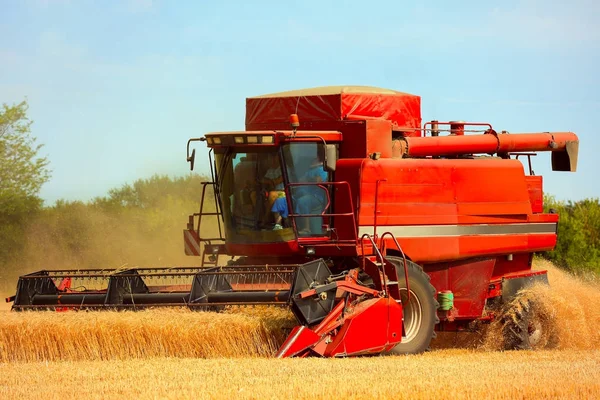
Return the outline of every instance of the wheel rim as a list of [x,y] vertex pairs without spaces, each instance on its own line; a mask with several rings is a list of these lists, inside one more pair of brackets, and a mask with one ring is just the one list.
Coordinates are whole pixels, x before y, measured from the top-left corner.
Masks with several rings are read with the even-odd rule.
[[410,290],[410,298],[408,302],[406,302],[406,289],[401,289],[401,297],[403,305],[403,315],[405,331],[405,336],[402,341],[403,343],[407,343],[411,341],[415,338],[419,331],[422,323],[423,313],[421,302],[412,290]]
[[528,325],[528,331],[529,343],[532,347],[538,344],[540,341],[542,334],[542,327],[539,321],[533,321],[535,322],[530,322]]

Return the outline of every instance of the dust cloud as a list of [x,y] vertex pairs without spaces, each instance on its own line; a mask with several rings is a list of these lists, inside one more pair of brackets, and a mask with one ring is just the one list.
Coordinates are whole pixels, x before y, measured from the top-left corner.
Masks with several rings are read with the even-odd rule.
[[[186,228],[189,214],[198,213],[200,206],[200,199],[195,201],[166,196],[160,203],[148,208],[135,208],[101,207],[77,202],[50,208],[31,218],[26,229],[24,249],[0,269],[0,293],[4,297],[15,293],[18,277],[20,275],[42,270],[75,269],[107,269],[145,267],[169,267],[198,266],[201,262],[201,257],[185,255],[183,232]],[[212,237],[218,236],[217,221],[216,217],[210,216],[203,219],[201,235]],[[214,202],[208,201],[204,203],[209,207],[208,212],[214,211]]]

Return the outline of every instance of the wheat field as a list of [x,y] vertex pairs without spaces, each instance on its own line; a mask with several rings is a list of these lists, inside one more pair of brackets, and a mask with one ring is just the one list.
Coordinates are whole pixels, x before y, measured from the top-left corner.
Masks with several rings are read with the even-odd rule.
[[224,313],[200,312],[183,309],[146,310],[134,312],[102,311],[57,313],[47,312],[5,313],[0,324],[0,362],[37,361],[119,360],[158,357],[184,357],[205,358],[228,357],[267,357],[273,354],[285,339],[285,328],[294,327],[293,317],[287,309],[272,307],[256,307],[245,309],[231,309]]
[[555,318],[554,328],[559,340],[556,349],[524,352],[499,352],[499,327],[493,324],[483,331],[471,334],[442,333],[434,342],[431,351],[421,355],[343,359],[292,359],[280,360],[271,358],[293,321],[288,311],[280,308],[258,307],[246,309],[233,309],[221,314],[175,310],[131,312],[43,313],[0,313],[0,398],[62,398],[66,395],[87,398],[312,398],[316,397],[357,398],[596,398],[600,392],[600,288],[598,282],[575,279],[545,262],[536,262],[537,269],[548,269],[551,288],[535,287],[523,295],[541,298],[545,310]]
[[107,361],[72,361],[0,364],[0,397],[6,399],[62,399],[66,398],[97,399],[248,399],[410,399],[428,398],[435,399],[500,399],[565,398],[594,399],[600,392],[600,353],[596,351],[476,352],[469,350],[449,349],[414,356],[343,359],[301,359],[231,358],[201,359],[159,358]]

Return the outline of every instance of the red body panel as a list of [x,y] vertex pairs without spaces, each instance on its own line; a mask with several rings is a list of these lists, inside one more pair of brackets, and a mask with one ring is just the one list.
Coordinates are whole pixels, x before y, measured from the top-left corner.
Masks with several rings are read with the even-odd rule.
[[[336,174],[336,180],[347,180],[353,192],[354,200],[358,205],[359,236],[363,233],[376,233],[380,236],[387,231],[392,232],[409,258],[424,267],[437,291],[450,290],[454,293],[454,308],[449,316],[439,315],[442,320],[470,320],[481,317],[488,298],[498,294],[489,292],[489,283],[498,277],[531,273],[531,254],[536,251],[551,250],[556,244],[556,226],[558,214],[542,214],[541,176],[525,176],[522,163],[517,160],[495,159],[382,159],[376,159],[339,160]],[[385,240],[387,249],[395,249],[391,240]],[[507,260],[507,254],[513,254],[512,262]]]
[[437,291],[449,290],[454,293],[454,313],[456,317],[470,319],[477,318],[481,316],[488,294],[488,286],[494,267],[496,259],[488,259],[474,262],[463,262],[441,263],[430,266],[426,266],[425,270],[431,278],[431,284],[435,287]]
[[378,200],[378,223],[385,225],[409,225],[459,223],[459,217],[470,217],[524,216],[532,213],[521,161],[496,159],[485,160],[403,159],[381,159],[376,161],[368,160],[362,164],[360,172],[360,200],[359,225],[372,225],[374,221],[375,189],[378,180],[387,180],[380,184]]
[[[410,159],[356,159],[339,161],[335,179],[348,180],[358,207],[359,236],[363,233],[373,233],[377,214],[377,233],[391,231],[398,239],[407,255],[416,263],[430,263],[457,260],[475,257],[549,250],[555,246],[557,214],[533,214],[531,189],[537,186],[535,179],[526,179],[521,162],[516,160],[488,159],[478,160]],[[535,210],[540,211],[539,194],[534,192]],[[375,191],[378,184],[377,209],[375,214]]]
[[533,176],[526,176],[525,179],[527,184],[530,201],[532,208],[533,213],[543,213],[543,176],[531,175]]
[[324,352],[326,357],[357,355],[376,353],[390,350],[401,341],[402,331],[402,308],[392,297],[368,299],[358,304],[346,318],[338,333],[332,342],[328,344]]
[[[490,281],[501,279],[503,276],[507,276],[516,273],[521,273],[526,272],[530,270],[532,265],[532,254],[528,253],[522,254],[515,254],[512,261],[507,259],[506,257],[501,257],[497,259],[494,268]],[[514,268],[516,264],[521,268]]]
[[258,257],[268,254],[274,257],[288,257],[292,254],[297,254],[299,250],[298,243],[295,241],[288,241],[290,242],[268,243],[240,244],[230,243],[226,243],[227,254],[234,255],[240,255]]

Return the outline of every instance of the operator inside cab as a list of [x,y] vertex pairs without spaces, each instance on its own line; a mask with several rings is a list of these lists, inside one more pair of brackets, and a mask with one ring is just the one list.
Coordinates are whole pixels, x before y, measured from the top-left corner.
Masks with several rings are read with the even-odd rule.
[[265,208],[267,215],[263,216],[263,221],[268,224],[271,220],[268,213],[272,213],[273,226],[273,230],[278,230],[283,229],[283,225],[288,226],[288,207],[284,187],[284,183],[282,171],[279,160],[279,155],[276,153],[267,153],[267,163],[269,167],[266,172],[262,181],[263,186],[267,192],[267,207]]

